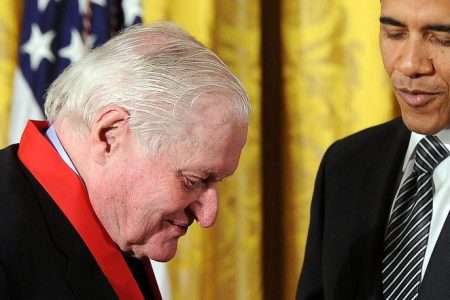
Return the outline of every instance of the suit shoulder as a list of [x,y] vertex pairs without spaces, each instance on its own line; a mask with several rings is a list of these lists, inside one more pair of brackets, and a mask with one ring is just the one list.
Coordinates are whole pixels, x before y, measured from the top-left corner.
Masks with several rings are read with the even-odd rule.
[[[27,231],[31,231],[29,227],[36,219],[35,215],[40,215],[40,209],[35,200],[35,196],[30,183],[20,162],[17,156],[17,145],[13,145],[1,150],[0,151],[0,171],[2,175],[0,178],[0,228],[14,228],[15,233],[19,230]],[[0,230],[0,236],[5,237],[4,235],[11,233],[13,230]]]
[[401,118],[397,118],[388,122],[371,127],[367,128],[348,136],[340,141],[343,143],[354,143],[354,144],[371,142],[371,141],[393,137],[400,135],[404,135],[409,133],[408,129],[404,125]]
[[397,118],[388,122],[365,129],[339,140],[332,144],[328,150],[328,153],[339,158],[345,158],[360,157],[366,155],[383,152],[390,149],[393,144],[398,144],[407,142],[409,140],[410,132],[403,123],[401,118]]
[[3,176],[0,176],[0,195],[2,195],[0,202],[4,201],[6,195],[13,194],[20,191],[20,186],[22,185],[25,178],[17,154],[18,146],[16,143],[15,145],[11,145],[1,150],[0,151],[0,172]]
[[11,202],[10,198],[26,198],[30,196],[30,183],[29,179],[26,175],[26,168],[20,161],[17,154],[18,148],[18,144],[14,144],[0,150],[0,174],[3,174],[0,177],[0,206],[5,205],[9,202]]

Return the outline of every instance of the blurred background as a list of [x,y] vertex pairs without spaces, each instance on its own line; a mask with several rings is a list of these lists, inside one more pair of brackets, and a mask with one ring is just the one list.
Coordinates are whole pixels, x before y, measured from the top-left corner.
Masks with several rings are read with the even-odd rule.
[[43,96],[48,85],[65,66],[81,57],[90,48],[99,45],[122,28],[135,23],[166,19],[176,22],[204,44],[216,52],[243,82],[250,95],[254,113],[250,126],[249,138],[236,174],[222,183],[219,220],[213,228],[204,231],[194,224],[186,237],[181,239],[177,256],[170,262],[157,267],[161,272],[159,279],[166,299],[294,299],[297,281],[301,269],[309,219],[309,209],[316,171],[325,149],[334,141],[361,129],[390,119],[398,114],[381,61],[378,44],[378,23],[380,2],[374,0],[93,0],[3,0],[0,12],[0,148],[18,140],[26,118],[43,118],[41,109]]

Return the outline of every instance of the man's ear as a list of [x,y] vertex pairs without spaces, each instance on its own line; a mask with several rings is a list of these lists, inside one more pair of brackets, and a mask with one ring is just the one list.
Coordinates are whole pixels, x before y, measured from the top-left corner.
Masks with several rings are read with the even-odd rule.
[[98,114],[91,127],[89,140],[90,142],[90,152],[96,162],[102,165],[104,164],[109,155],[116,151],[119,146],[123,144],[127,134],[129,134],[128,119],[129,115],[128,111],[120,107],[114,107],[107,107]]

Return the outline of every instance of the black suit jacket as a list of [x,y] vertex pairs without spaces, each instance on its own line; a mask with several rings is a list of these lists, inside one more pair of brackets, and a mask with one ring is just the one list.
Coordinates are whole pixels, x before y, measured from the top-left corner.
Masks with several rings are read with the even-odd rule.
[[76,231],[44,189],[19,161],[17,157],[17,144],[0,151],[0,218],[0,299],[117,299],[115,293],[90,252]]
[[[382,299],[381,272],[381,265],[384,236],[390,209],[400,178],[402,165],[409,141],[410,133],[403,124],[401,119],[396,119],[385,124],[368,129],[334,143],[325,154],[318,172],[311,208],[311,221],[308,236],[304,262],[297,293],[297,299]],[[450,299],[450,221],[447,219],[434,250],[422,283],[419,298],[423,300],[440,299]]]

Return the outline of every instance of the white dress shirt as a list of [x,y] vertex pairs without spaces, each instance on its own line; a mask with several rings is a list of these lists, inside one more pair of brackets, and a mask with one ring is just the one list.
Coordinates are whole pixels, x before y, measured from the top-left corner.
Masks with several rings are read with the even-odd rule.
[[79,175],[73,163],[67,153],[64,149],[58,137],[53,124],[46,130],[45,135],[46,137],[50,142],[67,165],[78,175]]
[[[448,157],[440,163],[433,172],[433,182],[434,188],[432,217],[431,221],[427,247],[424,258],[421,275],[423,280],[424,274],[432,253],[444,224],[450,209],[450,159]],[[404,180],[412,173],[414,162],[414,152],[418,142],[425,136],[413,132],[411,135],[403,166],[403,175],[399,187],[402,185]],[[450,151],[450,129],[446,129],[435,135],[445,144],[445,145]]]

